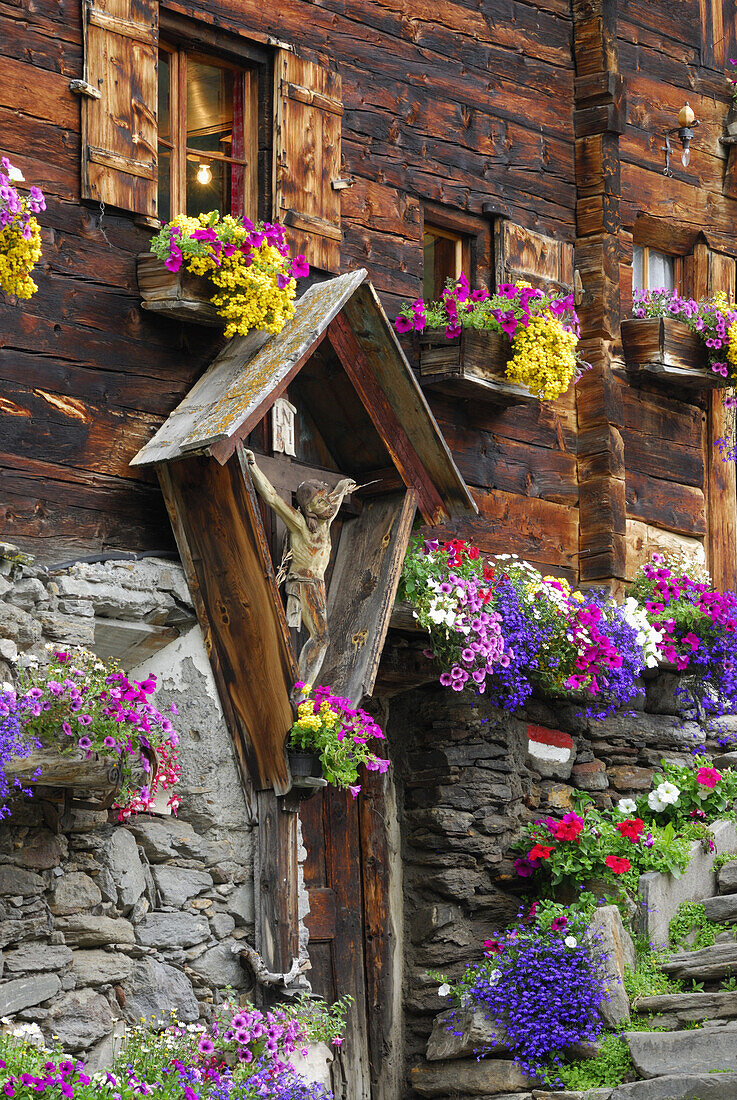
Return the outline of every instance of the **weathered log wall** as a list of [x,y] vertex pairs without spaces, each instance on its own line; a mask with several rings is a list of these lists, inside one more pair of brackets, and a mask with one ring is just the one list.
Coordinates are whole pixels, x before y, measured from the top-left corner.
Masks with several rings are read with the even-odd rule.
[[[80,6],[77,0],[1,0],[0,117],[4,151],[48,196],[38,294],[27,303],[0,305],[0,444],[4,536],[48,561],[106,549],[168,549],[172,544],[164,507],[149,474],[129,470],[128,463],[220,347],[213,332],[146,315],[140,310],[133,258],[147,247],[148,235],[130,216],[80,203],[80,108],[67,83],[82,75]],[[421,287],[423,201],[472,215],[483,243],[478,264],[480,275],[492,267],[493,208],[556,239],[573,241],[575,210],[571,110],[573,78],[568,4],[553,0],[541,3],[445,4],[347,0],[327,8],[298,0],[272,5],[215,1],[186,10],[216,24],[290,41],[306,56],[337,65],[343,78],[343,173],[356,183],[342,192],[342,268],[366,266],[391,316],[403,299],[415,297]],[[483,519],[464,532],[500,550],[513,549],[570,573],[576,569],[577,538],[574,402],[567,398],[556,408],[496,410],[440,398],[433,402],[469,483],[479,489]]]

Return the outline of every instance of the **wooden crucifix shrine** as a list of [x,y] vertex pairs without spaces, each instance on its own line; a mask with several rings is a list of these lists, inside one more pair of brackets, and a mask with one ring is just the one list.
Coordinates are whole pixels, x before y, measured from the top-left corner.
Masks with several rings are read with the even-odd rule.
[[[276,521],[295,516],[300,483],[324,482],[329,496],[342,480],[341,509],[331,519],[329,544],[322,563],[328,636],[317,678],[357,705],[372,689],[416,508],[430,525],[477,510],[363,269],[311,287],[296,304],[295,316],[276,337],[257,332],[231,341],[132,464],[155,464],[206,643],[225,715],[248,782],[257,793],[260,847],[259,949],[270,969],[288,971],[297,952],[296,831],[291,814],[280,813],[277,799],[291,789],[284,742],[294,719],[290,696],[297,674],[297,648],[290,634],[277,575],[282,556],[283,530]],[[293,445],[273,453],[270,410],[278,398],[287,398],[293,413]],[[304,565],[295,560],[290,596],[305,602],[296,574]],[[268,483],[284,505],[269,499]]]

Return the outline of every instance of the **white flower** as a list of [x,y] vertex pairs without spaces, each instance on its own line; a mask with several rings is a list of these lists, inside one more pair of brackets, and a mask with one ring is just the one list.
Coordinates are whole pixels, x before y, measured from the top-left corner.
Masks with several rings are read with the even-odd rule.
[[680,790],[672,782],[665,781],[656,788],[656,792],[660,800],[666,804],[674,804],[678,801],[680,794]]
[[618,801],[617,808],[622,815],[630,815],[636,812],[637,806],[635,800],[630,798],[623,798]]
[[648,797],[648,805],[650,809],[656,812],[660,812],[665,809],[666,803],[661,800],[657,791],[657,790],[649,792]]
[[451,986],[447,983],[443,983],[438,990],[438,997],[445,997],[451,994]]
[[20,169],[14,166],[11,166],[8,173],[8,178],[11,183],[25,182],[25,178]]
[[494,969],[489,975],[488,981],[489,985],[493,985],[498,981],[501,976],[501,971],[498,969]]
[[572,936],[567,936],[564,941],[564,945],[572,949],[577,946],[577,942],[576,938]]

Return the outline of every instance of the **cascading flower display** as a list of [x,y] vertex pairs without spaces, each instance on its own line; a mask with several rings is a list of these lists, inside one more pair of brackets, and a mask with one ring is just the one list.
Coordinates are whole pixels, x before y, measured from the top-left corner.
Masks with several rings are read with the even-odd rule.
[[277,335],[294,313],[296,279],[309,274],[309,266],[302,255],[291,260],[282,225],[268,223],[253,224],[248,218],[238,219],[230,215],[222,217],[215,211],[196,218],[180,215],[165,225],[151,242],[151,252],[163,261],[168,270],[176,273],[183,266],[192,274],[209,277],[215,289],[212,301],[224,321],[226,339],[256,329]]
[[7,157],[1,157],[0,162],[0,289],[21,299],[28,299],[39,289],[31,274],[41,255],[41,242],[40,227],[35,215],[47,208],[43,192],[37,187],[31,186],[28,196],[21,195],[15,185],[25,181],[19,169],[12,165]]
[[568,1048],[577,1044],[595,1041],[604,1027],[599,1010],[608,996],[601,948],[587,937],[587,921],[591,911],[549,905],[533,908],[533,916],[518,919],[510,928],[485,941],[483,961],[467,966],[459,981],[451,982],[439,974],[431,975],[441,982],[440,995],[453,997],[457,1007],[450,1017],[449,1030],[456,1033],[462,1009],[480,1010],[493,1026],[495,1040],[503,1040],[524,1072],[541,1080],[553,1077]]
[[8,803],[10,798],[19,794],[31,797],[33,792],[30,788],[24,787],[18,777],[12,775],[12,758],[27,758],[36,749],[40,747],[40,743],[35,737],[27,735],[24,725],[24,720],[29,707],[29,701],[16,693],[11,684],[5,682],[0,689],[0,820],[9,816],[11,812]]
[[[635,291],[633,295],[633,317],[638,318],[652,318],[669,317],[684,323],[702,339],[706,349],[709,369],[723,387],[733,387],[737,381],[737,306],[721,291],[709,299],[701,301],[684,297],[676,290],[655,289]],[[724,460],[737,461],[737,442],[735,438],[735,411],[737,400],[733,393],[725,390],[724,405],[730,412],[728,437],[714,441]]]
[[683,675],[677,695],[685,712],[697,718],[700,711],[711,717],[737,712],[737,593],[715,591],[706,570],[697,565],[690,567],[683,560],[656,553],[639,569],[629,593],[644,610],[649,623],[661,634],[657,647],[658,659],[674,664]]
[[427,303],[422,299],[402,306],[394,324],[399,333],[429,329],[443,329],[448,340],[459,336],[463,328],[500,332],[510,341],[512,354],[505,368],[511,382],[524,386],[535,396],[543,400],[552,400],[563,394],[588,366],[578,356],[579,324],[572,295],[547,293],[523,283],[500,285],[493,295],[486,290],[472,290],[464,273],[454,283],[450,280],[439,301]]
[[[178,737],[170,716],[158,711],[149,698],[156,690],[156,676],[133,682],[113,664],[105,664],[93,653],[78,646],[65,651],[51,649],[47,666],[42,669],[28,670],[18,679],[17,696],[21,706],[23,733],[45,747],[54,747],[63,753],[84,753],[89,759],[95,754],[109,757],[120,764],[121,780],[115,803],[121,821],[134,813],[151,810],[157,793],[170,791],[169,804],[175,810],[179,801],[173,790],[179,779],[177,756]],[[176,706],[172,705],[170,715],[176,715]]]
[[565,580],[544,576],[531,565],[508,554],[485,560],[476,549],[457,539],[441,545],[436,539],[413,543],[404,565],[400,595],[411,603],[419,623],[430,632],[432,652],[442,667],[440,682],[458,692],[469,686],[485,694],[491,703],[511,709],[521,706],[534,690],[583,699],[591,717],[602,718],[630,701],[638,692],[637,680],[645,664],[654,662],[652,628],[630,604],[622,608],[603,594],[575,592]]
[[313,690],[311,686],[298,681],[294,687],[306,697],[298,706],[298,715],[289,735],[289,745],[294,749],[319,755],[324,777],[333,785],[350,791],[354,798],[360,793],[359,770],[363,765],[370,771],[387,772],[391,762],[373,752],[372,742],[386,738],[382,729],[366,711],[353,706],[350,700],[334,695],[329,687],[318,686]]

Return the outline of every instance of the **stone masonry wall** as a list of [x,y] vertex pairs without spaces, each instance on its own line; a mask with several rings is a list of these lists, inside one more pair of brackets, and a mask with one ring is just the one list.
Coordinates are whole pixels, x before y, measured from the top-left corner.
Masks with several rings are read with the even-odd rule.
[[11,817],[0,825],[0,1016],[38,1023],[48,1038],[55,1034],[69,1051],[84,1053],[93,1066],[105,1064],[124,1023],[152,1016],[167,1020],[172,1010],[186,1023],[199,1019],[227,985],[239,994],[251,992],[251,976],[235,952],[243,941],[254,942],[253,823],[181,567],[158,559],[78,564],[62,571],[42,571],[0,546],[0,681],[11,678],[19,665],[44,658],[46,644],[82,644],[107,657],[115,657],[133,675],[157,673],[159,688],[154,700],[161,709],[176,702],[182,772],[179,817],[145,816],[120,826],[110,812],[76,808],[60,832],[40,789],[32,800],[17,800]]
[[467,963],[478,960],[482,941],[517,913],[520,886],[508,851],[523,824],[544,815],[559,816],[571,809],[574,790],[587,790],[602,809],[620,798],[647,790],[662,758],[682,763],[691,761],[694,746],[714,747],[698,724],[681,720],[673,693],[677,678],[664,672],[645,683],[632,711],[600,722],[584,718],[577,707],[532,698],[524,711],[512,716],[491,708],[482,697],[458,696],[439,686],[422,687],[390,699],[388,733],[401,816],[403,868],[405,887],[405,1016],[408,1068],[422,1060],[434,1018],[443,1006],[437,995],[438,983],[427,974],[434,969],[456,977]]

